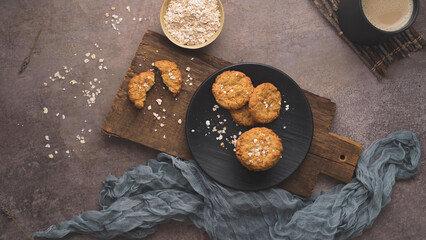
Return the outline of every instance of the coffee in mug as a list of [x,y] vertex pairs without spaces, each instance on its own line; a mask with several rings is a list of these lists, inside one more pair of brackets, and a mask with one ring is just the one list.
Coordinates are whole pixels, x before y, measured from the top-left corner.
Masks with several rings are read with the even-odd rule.
[[362,0],[362,8],[365,15],[367,19],[372,25],[381,30],[391,32],[396,31],[404,27],[409,21],[413,13],[414,6],[413,0]]
[[345,36],[354,43],[371,45],[381,43],[406,30],[414,23],[418,15],[420,0],[340,0],[340,4],[338,10],[338,20],[340,28]]

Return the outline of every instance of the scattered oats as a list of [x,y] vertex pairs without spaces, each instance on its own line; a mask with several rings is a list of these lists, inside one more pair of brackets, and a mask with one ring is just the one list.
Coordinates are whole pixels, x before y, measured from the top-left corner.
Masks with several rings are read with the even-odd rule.
[[220,115],[218,113],[217,118],[220,118]]
[[105,21],[104,24],[107,25],[108,23],[108,21]]
[[180,119],[178,119],[178,124],[181,124],[182,122],[182,120]]
[[116,9],[113,5],[111,8],[112,12],[113,11]]
[[59,114],[59,113],[57,113],[56,115],[58,118]]
[[46,148],[50,148],[50,144],[46,144],[45,147]]
[[62,115],[62,119],[65,119],[65,115]]
[[83,139],[79,141],[81,142],[79,143],[84,144],[85,142],[85,140]]
[[189,60],[193,61],[194,59],[194,57],[193,57]]
[[54,153],[57,154],[58,154],[58,151],[55,150]]
[[286,126],[283,126],[283,129],[286,129]]
[[206,120],[205,124],[207,125],[205,126],[210,126],[210,121],[208,120]]
[[90,129],[87,131],[90,133],[93,131]]
[[160,127],[164,127],[166,125],[162,123],[161,122]]
[[89,52],[84,55],[87,57],[91,56],[90,55],[90,52]]
[[72,80],[69,82],[72,86],[73,85],[77,84],[77,81],[76,80]]
[[155,133],[157,130],[158,129],[154,129]]
[[44,107],[43,108],[43,113],[46,114],[48,113],[48,108]]
[[54,155],[53,154],[49,154],[48,157],[52,159],[53,157],[54,159]]
[[155,66],[154,61],[153,63],[152,61],[151,66]]
[[158,51],[160,50],[156,50],[156,53],[160,52]]
[[100,70],[102,70],[103,66],[101,65],[99,65],[98,68]]
[[99,63],[103,63],[104,61],[104,59],[102,57],[100,60],[99,58]]
[[216,140],[222,140],[223,138],[222,134],[218,134],[220,135],[217,137],[216,136]]
[[215,111],[220,107],[218,105],[214,105],[212,109],[214,111]]
[[134,16],[132,20],[135,21],[136,19]]
[[63,88],[61,89],[64,91],[67,89]]
[[163,138],[166,139],[166,135],[163,135]]
[[95,53],[94,55],[93,53],[91,56],[92,59],[95,59],[96,57]]
[[141,18],[138,19],[140,23],[142,20],[142,18]]
[[189,72],[190,72],[190,67],[187,67],[185,70]]
[[109,17],[109,13],[108,12],[104,14],[106,15],[104,16]]
[[64,151],[68,154],[71,152],[68,150]]
[[165,112],[166,112],[166,109],[163,108],[162,111]]
[[194,128],[193,130],[192,128],[191,132],[195,132]]
[[190,82],[189,85],[192,86],[192,82]]
[[94,43],[95,47],[98,48],[99,48],[99,45],[96,43]]
[[263,103],[264,104],[266,109],[270,106],[268,104],[265,100]]
[[127,11],[130,12],[131,10],[130,11],[130,6],[126,6]]
[[49,136],[46,135],[45,138],[45,140],[49,141],[49,139],[50,141]]
[[108,69],[107,66],[103,66],[103,67],[105,70]]
[[86,58],[85,60],[84,58],[84,63],[88,63],[90,60]]
[[42,84],[45,86],[47,86],[47,83],[45,82]]
[[150,109],[151,111],[151,105],[150,105],[147,107],[149,111]]
[[162,103],[162,99],[157,99],[156,101],[158,105],[161,105]]

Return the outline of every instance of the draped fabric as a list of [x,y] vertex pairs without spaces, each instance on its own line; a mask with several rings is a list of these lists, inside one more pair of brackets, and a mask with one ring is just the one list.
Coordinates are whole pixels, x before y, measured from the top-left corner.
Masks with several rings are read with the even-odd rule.
[[158,155],[157,160],[150,160],[145,164],[132,168],[119,179],[110,174],[103,183],[103,189],[100,195],[101,211],[88,211],[69,220],[50,227],[46,231],[34,233],[32,237],[61,238],[70,233],[88,234],[105,239],[121,236],[132,238],[143,238],[155,232],[160,224],[173,220],[191,223],[206,231],[212,239],[347,239],[362,235],[363,231],[371,226],[383,207],[390,203],[392,188],[396,180],[408,179],[417,173],[420,156],[420,145],[413,132],[401,131],[390,134],[386,138],[376,141],[363,153],[358,162],[356,176],[346,185],[338,185],[330,191],[309,199],[305,199],[284,190],[276,188],[253,192],[238,191],[221,186],[206,175],[194,161],[184,161],[172,156],[162,153]]

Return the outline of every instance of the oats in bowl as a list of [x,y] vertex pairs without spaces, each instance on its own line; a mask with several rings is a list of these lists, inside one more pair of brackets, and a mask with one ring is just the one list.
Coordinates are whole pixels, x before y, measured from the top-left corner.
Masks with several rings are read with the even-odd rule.
[[180,46],[199,46],[201,47],[206,45],[213,41],[218,35],[223,24],[223,10],[219,0],[171,0],[164,3],[165,5],[167,2],[167,7],[162,17],[163,29],[170,40]]

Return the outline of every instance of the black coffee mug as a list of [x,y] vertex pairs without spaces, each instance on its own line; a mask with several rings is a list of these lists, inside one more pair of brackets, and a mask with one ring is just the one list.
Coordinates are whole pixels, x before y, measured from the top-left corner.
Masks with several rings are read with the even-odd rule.
[[368,45],[380,43],[397,34],[406,30],[414,23],[419,11],[419,0],[413,0],[413,12],[409,20],[405,26],[395,31],[385,31],[378,28],[369,22],[367,18],[364,13],[362,6],[362,0],[341,0],[338,11],[338,18],[340,27],[344,35],[352,41],[356,43],[363,44],[368,44]]

